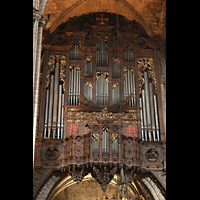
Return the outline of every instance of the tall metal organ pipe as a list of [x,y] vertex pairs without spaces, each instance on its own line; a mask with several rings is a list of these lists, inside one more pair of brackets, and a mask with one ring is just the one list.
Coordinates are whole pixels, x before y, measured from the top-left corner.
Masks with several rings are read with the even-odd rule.
[[54,75],[51,75],[50,88],[50,92],[49,107],[49,112],[48,117],[49,115],[48,120],[48,137],[49,139],[51,135],[51,131],[52,117],[53,103],[53,94],[54,80]]
[[55,73],[55,77],[54,92],[54,99],[53,114],[53,122],[52,126],[53,132],[53,138],[55,138],[56,131],[57,119],[58,103],[58,96],[59,80],[59,64],[57,61],[56,66]]

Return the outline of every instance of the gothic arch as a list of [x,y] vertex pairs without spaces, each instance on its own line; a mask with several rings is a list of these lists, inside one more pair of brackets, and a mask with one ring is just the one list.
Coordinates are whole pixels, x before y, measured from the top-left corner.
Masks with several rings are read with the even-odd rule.
[[[67,188],[77,184],[77,182],[72,180],[73,179],[67,171],[63,172],[55,170],[47,175],[46,179],[42,179],[41,182],[40,186],[35,194],[33,199],[36,200],[56,200],[61,198],[62,199],[59,195],[61,193]],[[130,182],[130,189],[132,195],[140,197],[138,196],[142,195],[146,199],[147,195],[151,200],[162,200],[166,199],[166,192],[162,184],[155,175],[155,174],[149,171],[149,172],[140,173],[136,173],[134,180],[134,181]],[[81,183],[89,181],[93,181],[94,182],[95,180],[91,175],[89,172],[83,179]],[[109,191],[111,190],[110,187],[115,188],[116,184],[116,176],[113,176],[115,177],[111,180],[110,185],[104,194]],[[99,185],[99,189],[101,190],[101,188]],[[55,197],[57,196],[58,198]]]
[[[79,16],[83,14],[88,14],[94,12],[104,12],[117,13],[117,1],[115,0],[110,0],[108,5],[104,2],[100,3],[98,7],[96,6],[98,2],[95,4],[90,4],[90,6],[86,5],[91,2],[89,1],[91,0],[79,0],[71,6],[64,10],[61,14],[50,26],[50,32],[51,32],[55,31],[58,26],[63,22],[65,22],[71,17],[75,16]],[[118,10],[120,15],[124,15],[127,19],[134,19],[139,22],[146,32],[150,37],[151,37],[155,36],[150,27],[140,14],[136,11],[134,7],[131,5],[125,0],[119,0],[119,7],[120,9]],[[83,9],[86,7],[87,6],[87,9]],[[109,5],[112,4],[112,6]]]

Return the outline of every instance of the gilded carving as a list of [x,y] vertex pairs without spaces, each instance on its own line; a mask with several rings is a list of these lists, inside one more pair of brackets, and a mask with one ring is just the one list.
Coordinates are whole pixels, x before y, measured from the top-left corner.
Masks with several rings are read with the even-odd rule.
[[112,133],[112,143],[116,138],[117,140],[118,134],[119,133]]
[[55,70],[55,64],[54,66],[55,62],[55,56],[53,55],[51,55],[49,56],[48,67],[46,79],[46,87],[48,87],[50,82],[50,72],[51,72]]
[[70,70],[75,68],[75,66],[78,71],[80,75],[81,73],[81,69],[80,65],[78,65],[72,64],[74,65],[70,65],[69,68]]
[[100,138],[99,133],[93,133],[93,137],[99,142],[100,142]]
[[112,57],[112,62],[118,64],[120,63],[118,55],[117,57]]
[[149,79],[150,78],[152,78],[152,83],[153,83],[155,87],[155,91],[157,92],[157,84],[155,71],[154,62],[153,58],[139,58],[137,62],[138,66],[138,70],[139,80],[138,78],[139,84],[139,91],[141,94],[142,87],[144,83],[144,71],[147,70],[148,72]]
[[112,86],[112,88],[114,88],[118,86],[120,84],[118,83],[113,83]]
[[59,77],[60,81],[63,81],[63,89],[65,92],[65,85],[66,69],[66,57],[63,55],[59,55],[53,56],[55,55],[50,55],[48,63],[48,67],[46,79],[46,87],[48,87],[50,82],[50,72],[53,72],[55,69],[55,59],[56,61],[56,62],[60,62],[60,73]]
[[84,63],[89,63],[93,61],[92,55],[86,55],[84,59]]
[[110,73],[106,72],[100,71],[102,72],[96,72],[96,76],[97,80],[99,79],[102,74],[108,83],[109,81],[109,74]]
[[132,66],[124,66],[123,70],[124,72],[124,76],[126,76],[127,69],[128,70],[132,71],[133,74],[135,74],[135,68]]
[[81,41],[71,41],[71,46],[76,45],[81,46]]
[[108,42],[108,36],[106,35],[98,35],[96,38],[97,41],[101,41],[102,40],[106,42],[107,44]]
[[93,88],[93,83],[91,81],[87,81],[86,84],[87,85],[92,88]]
[[66,71],[66,57],[63,55],[61,55],[60,58],[60,76],[59,77],[62,82],[63,80],[63,89],[65,92],[66,87],[65,89],[65,85]]

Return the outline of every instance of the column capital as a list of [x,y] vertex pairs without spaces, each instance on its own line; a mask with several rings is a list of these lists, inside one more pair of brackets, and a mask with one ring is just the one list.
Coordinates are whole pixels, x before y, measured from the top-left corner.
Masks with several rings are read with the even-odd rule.
[[41,16],[39,23],[39,27],[43,27],[43,29],[45,25],[48,20],[48,19],[43,16]]
[[37,11],[37,9],[33,7],[33,20],[39,20],[41,18],[41,14],[40,13],[38,9]]

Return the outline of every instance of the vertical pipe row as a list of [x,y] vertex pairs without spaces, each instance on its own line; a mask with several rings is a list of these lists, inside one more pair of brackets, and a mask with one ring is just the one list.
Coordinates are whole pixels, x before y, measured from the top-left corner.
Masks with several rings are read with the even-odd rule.
[[124,98],[126,98],[130,96],[131,94],[132,96],[130,103],[129,101],[129,106],[132,107],[136,106],[136,100],[135,85],[135,77],[133,73],[131,72],[133,71],[127,70],[126,76],[124,80]]
[[[153,85],[152,83],[148,83],[148,76],[147,72],[144,72],[144,89],[142,89],[142,96],[140,99],[140,107],[142,107],[141,112],[140,110],[141,120],[141,128],[142,140],[156,141],[160,141],[158,116],[157,103],[156,96],[154,93]],[[148,131],[148,135],[147,137],[147,133]]]
[[61,82],[59,84],[59,70],[60,66],[58,61],[55,67],[55,75],[53,74],[50,75],[50,85],[48,89],[47,87],[46,94],[46,101],[45,110],[44,129],[44,138],[51,138],[55,139],[56,138],[58,139],[63,137],[63,123],[64,111],[63,104],[64,106],[64,101],[63,86]]

